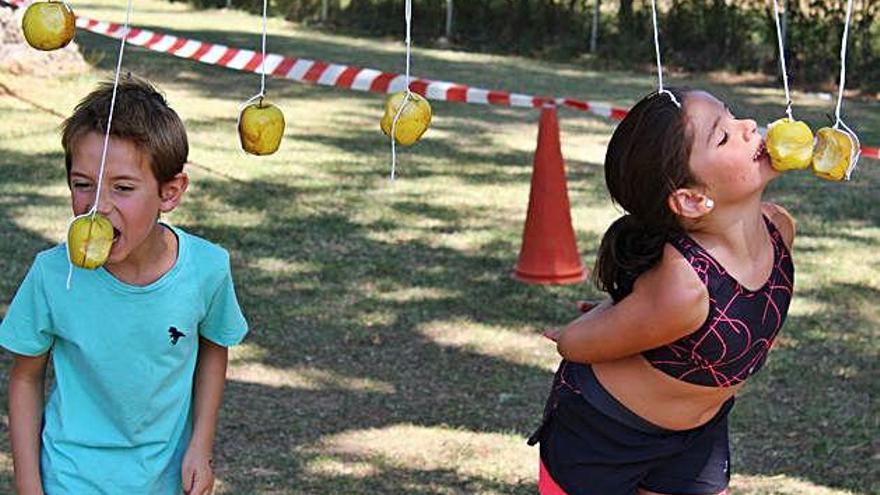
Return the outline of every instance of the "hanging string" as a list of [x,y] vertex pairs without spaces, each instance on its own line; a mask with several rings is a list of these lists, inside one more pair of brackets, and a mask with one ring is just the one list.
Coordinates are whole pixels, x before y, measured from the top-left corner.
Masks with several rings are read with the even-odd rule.
[[787,72],[784,48],[780,23],[780,14],[778,4],[778,0],[773,0],[775,16],[774,15],[777,35],[779,51],[779,56],[784,86],[786,101],[786,113],[789,119],[790,120],[794,120],[792,116],[792,100],[790,94]]
[[835,113],[836,121],[833,127],[836,129],[842,127],[850,137],[853,145],[850,158],[850,163],[845,173],[845,179],[849,181],[852,171],[856,168],[861,151],[860,143],[857,135],[843,121],[841,117],[842,104],[845,85],[846,59],[849,26],[851,21],[852,9],[852,0],[848,0],[846,16],[844,24],[844,30],[842,38],[840,55],[841,61],[840,78],[837,103]]
[[657,66],[658,70],[658,94],[667,94],[675,105],[679,108],[682,106],[673,93],[665,89],[663,83],[663,76],[660,52],[657,16],[656,9],[656,0],[652,0],[651,4],[652,6],[652,15],[654,34],[654,40]]
[[[108,118],[104,139],[95,198],[94,203],[88,212],[72,219],[68,226],[68,231],[73,222],[79,218],[90,216],[94,217],[96,216],[103,185],[103,180],[109,143],[110,134],[121,68],[126,41],[130,30],[129,25],[130,17],[132,9],[132,0],[128,0],[125,20],[123,26],[116,68]],[[74,265],[70,255],[70,249],[68,245],[68,251],[69,271],[66,284],[68,291],[71,287],[71,283]]]
[[836,118],[835,128],[842,123],[841,112],[845,83],[846,61],[846,57],[848,38],[848,32],[851,18],[852,6],[852,0],[848,0],[847,9],[842,40],[840,55],[841,60],[840,77],[838,97],[835,114]]
[[405,7],[406,39],[405,37],[406,53],[405,86],[405,92],[404,97],[393,119],[391,129],[392,166],[390,176],[390,181],[394,182],[396,175],[396,145],[395,134],[398,121],[406,105],[411,97],[410,82],[411,44],[411,23],[412,11],[411,0],[406,0]]
[[260,92],[250,98],[240,105],[238,112],[237,129],[240,125],[241,113],[250,103],[256,100],[261,100],[265,97],[266,79],[265,63],[266,55],[267,18],[267,6],[268,0],[263,0],[262,22],[261,49],[261,58],[260,69],[261,79]]

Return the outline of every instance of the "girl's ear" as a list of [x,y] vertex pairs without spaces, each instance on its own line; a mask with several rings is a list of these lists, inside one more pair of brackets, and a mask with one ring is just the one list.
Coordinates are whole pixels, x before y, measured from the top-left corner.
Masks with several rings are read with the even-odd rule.
[[179,205],[188,186],[188,176],[184,171],[176,175],[171,179],[160,185],[159,193],[161,201],[159,210],[163,213],[167,213],[171,211]]
[[682,188],[674,191],[667,197],[668,206],[676,215],[687,218],[696,219],[706,215],[714,208],[714,201],[701,192],[692,189]]

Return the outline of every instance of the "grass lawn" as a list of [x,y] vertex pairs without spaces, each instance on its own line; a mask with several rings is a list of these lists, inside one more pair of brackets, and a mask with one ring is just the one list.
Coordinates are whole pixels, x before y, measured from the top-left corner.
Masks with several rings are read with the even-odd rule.
[[[389,184],[390,146],[378,128],[384,97],[269,79],[268,95],[284,110],[288,125],[280,153],[259,159],[240,152],[235,129],[238,105],[259,90],[259,77],[133,48],[127,48],[124,68],[157,82],[190,131],[191,187],[183,204],[167,220],[229,248],[240,300],[253,329],[245,344],[234,349],[217,441],[218,494],[534,494],[538,452],[524,441],[538,421],[558,357],[539,331],[573,317],[575,300],[600,296],[589,284],[564,287],[528,286],[509,278],[519,252],[539,113],[528,110],[433,102],[435,121],[421,143],[399,151],[399,180]],[[784,331],[765,369],[745,388],[732,415],[733,487],[736,494],[834,495],[879,493],[878,343],[880,287],[880,162],[864,159],[851,184],[826,183],[806,174],[787,174],[771,186],[767,198],[785,205],[799,219],[797,291]],[[63,239],[69,213],[57,116],[9,95],[0,95],[0,270],[0,315],[4,314],[35,253]],[[416,49],[413,74],[489,88],[630,104],[656,84],[651,73],[590,71],[584,67],[499,56]],[[613,122],[563,109],[560,116],[575,231],[584,262],[591,266],[601,234],[617,215],[604,190],[602,160]],[[269,52],[402,72],[403,52],[400,40],[371,40],[330,35],[271,19]],[[259,46],[260,18],[238,12],[192,11],[184,5],[138,0],[132,22],[141,27],[251,49]],[[79,30],[76,40],[95,69],[81,76],[40,78],[0,74],[1,81],[18,95],[65,115],[115,64],[116,41]],[[755,116],[763,124],[783,114],[781,89],[774,85],[736,83],[716,77],[672,76],[670,83],[705,87],[728,99],[738,114]],[[880,102],[846,101],[847,120],[867,145],[880,145]],[[123,1],[93,0],[72,5],[79,15],[120,23],[124,17]],[[834,103],[796,93],[796,113],[818,127]],[[12,466],[5,415],[0,427],[0,493],[11,493]],[[11,358],[0,356],[0,378],[5,382]]]

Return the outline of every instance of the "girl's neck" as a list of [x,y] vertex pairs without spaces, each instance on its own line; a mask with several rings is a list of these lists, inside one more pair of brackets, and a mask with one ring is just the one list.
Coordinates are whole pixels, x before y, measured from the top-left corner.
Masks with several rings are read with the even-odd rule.
[[763,218],[761,198],[755,201],[726,208],[718,208],[687,229],[687,233],[707,248],[719,248],[737,257],[750,257],[761,251],[767,244],[768,232]]

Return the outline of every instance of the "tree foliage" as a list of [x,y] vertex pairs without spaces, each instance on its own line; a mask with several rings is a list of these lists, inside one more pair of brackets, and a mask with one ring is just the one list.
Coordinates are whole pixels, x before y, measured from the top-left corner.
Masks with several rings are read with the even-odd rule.
[[[771,0],[658,0],[663,57],[667,62],[691,70],[724,69],[742,71],[778,72],[776,37]],[[464,49],[572,59],[589,52],[594,0],[455,0],[454,5],[454,28],[451,42]],[[847,0],[776,0],[786,8],[786,45],[791,75],[803,85],[816,86],[834,83],[838,76],[840,43]],[[597,62],[625,66],[641,66],[653,62],[653,53],[650,0],[609,0],[603,2],[599,28]],[[854,19],[851,27],[848,60],[848,86],[880,91],[880,0],[854,0]],[[327,28],[370,35],[403,37],[405,28],[403,21],[404,0],[331,0]],[[446,0],[413,0],[413,35],[416,43],[427,44],[446,35]],[[270,0],[272,11],[293,21],[308,22],[321,18],[323,0]],[[231,0],[234,6],[258,12],[262,7],[262,0]],[[218,3],[226,4],[227,0],[184,0],[206,8]]]

